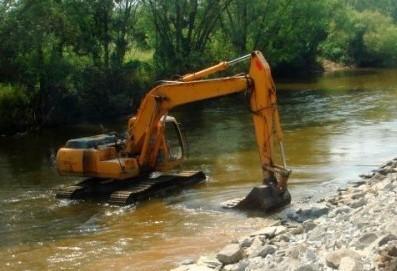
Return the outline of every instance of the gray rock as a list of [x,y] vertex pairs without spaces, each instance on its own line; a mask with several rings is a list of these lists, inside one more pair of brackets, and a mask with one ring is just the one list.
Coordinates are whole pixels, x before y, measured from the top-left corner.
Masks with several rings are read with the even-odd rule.
[[251,237],[256,236],[265,236],[265,237],[270,239],[277,235],[284,233],[287,230],[286,227],[282,226],[272,226],[270,227],[266,227],[251,234]]
[[[356,183],[350,183],[346,192],[341,190],[340,196],[333,197],[334,207],[327,202],[318,203],[312,208],[303,208],[295,211],[285,210],[288,217],[301,223],[294,223],[287,220],[287,224],[271,225],[247,237],[239,239],[238,244],[240,251],[236,247],[234,253],[225,253],[227,257],[226,264],[219,259],[221,253],[218,254],[215,261],[202,258],[194,264],[189,261],[177,271],[210,271],[219,270],[232,271],[287,270],[304,271],[337,269],[347,271],[370,270],[380,270],[397,271],[397,210],[396,206],[397,202],[397,169],[383,168],[389,172],[386,176],[377,172],[368,180],[361,179]],[[329,214],[323,220],[315,218]],[[229,260],[236,255],[235,259]],[[284,217],[285,213],[280,216]]]
[[[397,236],[397,219],[396,221],[392,221],[387,224],[386,227],[386,231],[392,234]],[[397,212],[394,214],[397,215]],[[395,209],[394,211],[396,211]]]
[[272,245],[265,245],[258,254],[258,256],[265,257],[268,255],[273,254],[275,253],[276,249],[276,247]]
[[387,244],[388,255],[393,257],[397,257],[397,241],[395,240],[391,241],[390,240]]
[[194,263],[195,262],[191,259],[185,259],[187,260],[183,260],[180,264],[181,265],[190,265]]
[[339,270],[344,271],[359,271],[363,270],[363,267],[359,260],[355,258],[349,257],[343,257],[340,262],[339,269]]
[[339,267],[341,258],[339,254],[334,252],[335,253],[330,253],[326,255],[326,262],[327,266],[332,267],[330,268],[338,269]]
[[383,237],[381,239],[378,243],[379,246],[383,246],[384,245],[390,241],[395,240],[397,240],[397,236],[396,236],[393,234],[388,234]]
[[312,264],[305,264],[307,265],[303,265],[299,267],[296,269],[294,270],[297,271],[315,271],[319,270],[316,268],[318,267]]
[[366,193],[364,192],[357,192],[353,194],[352,193],[351,198],[354,200],[364,197]]
[[229,244],[220,251],[216,256],[216,257],[221,263],[226,264],[232,264],[237,262],[242,259],[243,256],[241,247],[237,244]]
[[248,260],[248,264],[245,270],[264,270],[266,265],[262,257],[256,257],[252,258],[249,258]]
[[318,225],[311,220],[307,220],[303,222],[302,225],[305,232],[311,231],[313,229]]
[[215,270],[219,270],[222,266],[222,263],[214,256],[202,256],[198,259],[197,264],[198,265],[205,266]]
[[290,241],[290,237],[286,234],[281,234],[283,235],[279,235],[276,239],[277,239],[277,241],[281,242],[281,241],[285,242],[289,242]]
[[393,246],[389,249],[388,254],[389,256],[393,257],[397,257],[397,246]]
[[367,247],[377,239],[378,237],[376,234],[372,233],[367,233],[363,235],[352,245],[358,249],[364,249]]
[[239,262],[234,264],[224,266],[222,270],[223,271],[244,271],[248,265],[248,261],[243,260]]
[[327,254],[326,257],[326,262],[327,266],[336,269],[338,269],[340,265],[342,257],[350,257],[354,259],[359,259],[360,257],[360,255],[352,250],[348,249],[341,249]]
[[254,238],[252,237],[244,237],[246,238],[242,238],[239,242],[239,243],[242,248],[246,248],[251,246],[254,240]]
[[381,165],[380,166],[379,168],[393,167],[394,163],[394,161],[392,161],[396,159],[394,159],[390,161],[388,161],[386,162]]
[[353,209],[347,206],[340,206],[342,207],[338,207],[333,210],[329,213],[328,217],[331,218],[335,217],[341,214],[344,214],[348,213]]
[[373,172],[365,174],[361,174],[358,176],[364,179],[368,179],[372,177],[374,177],[372,176],[376,173]]
[[297,259],[299,258],[300,252],[299,247],[292,247],[287,250],[287,255],[292,258]]
[[328,214],[329,210],[328,206],[320,205],[319,206],[315,206],[310,208],[300,209],[299,208],[296,212],[290,213],[286,216],[292,220],[299,221],[297,222],[302,222],[308,219],[314,219],[322,216]]
[[338,205],[339,204],[339,200],[336,198],[335,197],[327,199],[327,202],[332,205]]
[[326,226],[320,224],[318,226],[308,233],[308,240],[311,241],[317,241],[322,239],[329,235],[328,233],[327,235],[327,230]]
[[261,242],[259,238],[255,238],[253,242],[250,247],[247,248],[245,252],[247,256],[251,258],[256,257],[258,256],[263,246],[262,240]]
[[379,254],[377,258],[377,261],[378,267],[383,267],[378,269],[382,270],[393,271],[397,270],[397,240],[392,240],[380,248],[378,252]]
[[286,255],[286,251],[284,250],[277,250],[275,254],[275,256],[282,258],[283,257]]
[[348,204],[349,207],[354,208],[352,209],[358,208],[366,204],[367,202],[364,198],[360,198],[360,199],[353,201],[349,203]]
[[[352,181],[352,186],[356,188],[361,186],[367,183],[366,181],[354,181],[353,183]],[[366,177],[370,178],[374,175],[373,174],[368,177],[368,176]]]
[[276,228],[275,235],[279,235],[285,233],[287,230],[288,229],[284,226],[283,226],[279,225],[281,226],[276,226]]
[[304,231],[304,229],[302,225],[298,225],[297,227],[292,229],[291,232],[291,233],[295,235],[302,234]]
[[385,175],[379,173],[375,173],[374,175],[370,180],[371,183],[377,182],[383,180],[385,177]]
[[214,271],[214,269],[201,265],[195,264],[191,265],[186,265],[180,266],[176,268],[171,270],[172,271]]
[[240,269],[238,263],[234,264],[225,265],[222,269],[222,271],[243,271],[243,269]]
[[388,183],[384,186],[384,190],[388,191],[392,191],[395,187],[396,186],[392,183]]
[[382,168],[377,170],[377,172],[383,175],[388,175],[386,174],[391,173],[393,168],[390,166],[386,166]]
[[317,260],[317,255],[315,250],[311,248],[310,248],[306,250],[305,257],[311,262],[316,262]]

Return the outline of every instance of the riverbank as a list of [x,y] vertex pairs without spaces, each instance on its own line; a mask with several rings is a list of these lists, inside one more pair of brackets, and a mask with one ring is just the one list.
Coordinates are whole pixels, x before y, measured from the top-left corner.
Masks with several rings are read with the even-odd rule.
[[357,69],[357,67],[353,65],[347,65],[340,63],[335,62],[327,59],[322,59],[320,62],[320,64],[323,70],[323,72],[327,73],[339,71],[349,70],[353,69]]
[[172,271],[187,271],[200,270],[205,271],[222,270],[227,271],[250,270],[297,270],[301,271],[320,270],[385,270],[390,271],[397,270],[397,210],[396,206],[397,182],[397,157],[368,174],[361,175],[359,180],[354,182],[347,188],[339,189],[335,195],[304,208],[287,210],[280,220],[271,225],[231,243],[214,255],[200,257],[196,262],[186,261]]

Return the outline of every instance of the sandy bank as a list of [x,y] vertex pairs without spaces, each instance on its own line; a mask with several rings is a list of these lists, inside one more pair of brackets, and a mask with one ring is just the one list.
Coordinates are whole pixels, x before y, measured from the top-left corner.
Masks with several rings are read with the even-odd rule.
[[397,157],[369,174],[361,175],[361,178],[346,189],[339,189],[336,194],[304,208],[297,209],[289,208],[284,218],[274,224],[232,242],[214,255],[202,256],[196,262],[186,261],[172,271],[206,271],[223,270],[227,271],[260,270],[292,270],[300,271],[323,270],[380,270],[397,271]]

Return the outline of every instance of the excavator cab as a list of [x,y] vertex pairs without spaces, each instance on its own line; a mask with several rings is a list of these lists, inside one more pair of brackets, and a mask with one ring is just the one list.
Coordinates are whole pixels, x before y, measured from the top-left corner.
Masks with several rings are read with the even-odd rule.
[[165,126],[165,133],[166,143],[168,147],[169,153],[169,160],[173,161],[177,160],[181,160],[185,158],[186,152],[186,145],[185,138],[182,133],[179,124],[174,117],[168,116],[166,117]]
[[164,135],[163,143],[157,158],[157,164],[156,168],[159,170],[167,170],[171,169],[182,162],[186,157],[186,142],[181,130],[179,124],[174,117],[170,116],[163,116],[160,121],[162,124],[164,131],[163,135]]

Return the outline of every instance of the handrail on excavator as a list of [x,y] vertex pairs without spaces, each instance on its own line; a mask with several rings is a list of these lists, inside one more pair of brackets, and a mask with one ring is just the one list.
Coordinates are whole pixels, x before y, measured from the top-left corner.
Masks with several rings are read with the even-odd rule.
[[197,80],[203,78],[204,78],[210,75],[218,72],[223,71],[236,64],[249,59],[251,56],[251,54],[248,54],[229,61],[223,61],[211,67],[192,73],[182,76],[183,77],[179,80],[181,81],[186,82]]

